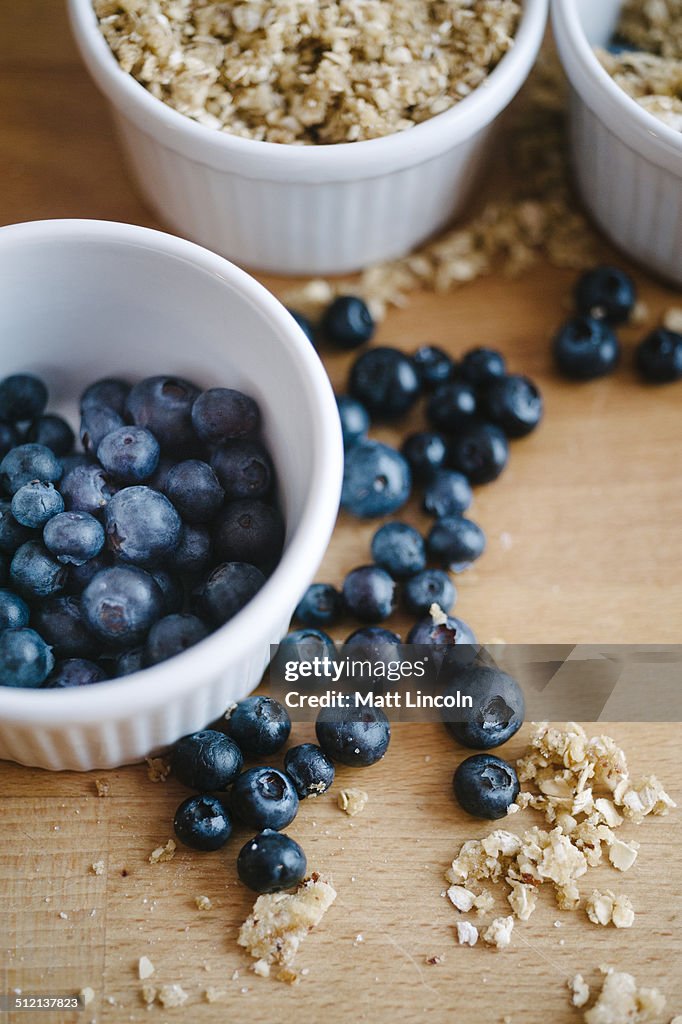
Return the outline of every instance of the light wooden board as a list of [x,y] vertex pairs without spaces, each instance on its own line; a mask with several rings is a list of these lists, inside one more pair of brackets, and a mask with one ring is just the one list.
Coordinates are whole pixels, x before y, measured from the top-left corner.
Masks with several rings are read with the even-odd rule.
[[[219,854],[202,856],[181,849],[171,863],[151,866],[147,855],[170,836],[173,810],[184,794],[176,783],[152,784],[141,766],[105,773],[112,795],[98,799],[92,776],[42,773],[5,764],[0,767],[0,989],[42,993],[94,988],[97,1001],[82,1015],[16,1014],[7,1021],[100,1021],[247,1020],[260,1024],[293,1019],[305,1022],[456,1020],[460,1024],[496,1024],[507,1014],[514,1024],[577,1021],[580,1015],[569,1007],[564,982],[578,970],[591,982],[600,963],[610,962],[665,990],[671,1017],[682,1010],[682,815],[623,830],[643,843],[639,860],[627,877],[599,868],[589,879],[631,894],[638,916],[632,932],[596,929],[580,914],[559,914],[547,896],[531,922],[516,929],[512,948],[505,953],[457,948],[453,934],[457,913],[442,897],[443,872],[462,841],[487,830],[458,811],[450,795],[451,773],[462,756],[438,726],[397,727],[386,761],[362,774],[342,768],[338,783],[363,785],[371,796],[364,814],[352,821],[338,811],[331,796],[305,804],[290,831],[305,846],[311,867],[332,874],[340,896],[321,928],[308,939],[299,961],[311,971],[295,989],[253,976],[234,939],[250,907],[252,898],[237,881],[233,861],[244,832]],[[450,296],[421,296],[383,323],[378,340],[409,349],[429,340],[456,352],[476,344],[494,344],[507,353],[512,368],[536,376],[546,396],[547,418],[537,435],[514,445],[510,468],[497,484],[477,491],[473,515],[487,531],[490,549],[476,568],[458,579],[458,611],[484,640],[670,642],[680,639],[682,507],[680,388],[653,390],[640,386],[628,366],[637,332],[625,332],[626,366],[613,379],[583,386],[561,384],[552,374],[547,342],[559,318],[573,275],[542,267],[517,283],[491,277]],[[54,216],[87,216],[156,224],[130,188],[103,104],[78,63],[58,0],[24,0],[3,12],[0,56],[0,223]],[[634,772],[656,770],[679,802],[679,725],[615,725],[608,730],[626,746]],[[373,526],[342,517],[319,577],[339,583],[348,569],[367,560]],[[136,963],[145,954],[156,964],[155,982],[182,984],[190,995],[186,1010],[146,1010],[140,1002]],[[680,299],[639,275],[644,296],[656,312]],[[342,389],[351,357],[325,356],[334,385]],[[226,989],[226,1003],[209,1006],[202,999],[208,985]],[[209,894],[216,908],[207,914],[195,910],[194,895]],[[425,527],[415,502],[405,517]],[[312,737],[310,727],[295,727],[296,742]],[[89,865],[103,858],[105,874],[92,875]],[[523,736],[508,747],[509,757],[521,752]],[[434,954],[446,957],[439,966],[425,964]],[[396,615],[394,627],[404,631],[408,621]],[[376,435],[397,439],[390,429]]]

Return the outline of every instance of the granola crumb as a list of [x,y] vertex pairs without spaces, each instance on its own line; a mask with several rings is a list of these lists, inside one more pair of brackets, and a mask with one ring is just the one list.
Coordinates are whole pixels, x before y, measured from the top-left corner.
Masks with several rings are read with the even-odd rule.
[[479,932],[476,926],[467,921],[458,921],[456,925],[457,938],[460,945],[466,945],[473,947],[478,942]]
[[150,959],[146,956],[141,956],[138,961],[138,976],[140,980],[146,980],[154,974],[155,968]]
[[477,895],[464,886],[458,885],[453,885],[447,891],[447,897],[456,909],[463,913],[471,911],[474,906]]
[[158,991],[154,985],[142,985],[140,989],[140,998],[147,1006],[151,1006],[155,1001],[157,997]]
[[617,972],[611,968],[601,969],[605,976],[602,988],[593,1007],[584,1013],[585,1024],[647,1024],[657,1018],[663,1012],[666,1002],[665,998],[658,990],[649,988],[639,988],[633,976],[624,972]]
[[84,1007],[89,1005],[93,1002],[95,998],[95,992],[91,987],[87,986],[80,990],[79,997]]
[[149,780],[154,783],[165,782],[170,774],[170,763],[163,758],[159,757],[145,757],[147,768],[147,775]]
[[251,967],[253,973],[261,977],[269,977],[270,973],[270,964],[264,959],[259,959]]
[[104,778],[95,778],[94,783],[96,791],[98,797],[103,798],[110,796],[110,784],[108,780]]
[[648,305],[642,300],[638,300],[635,304],[630,314],[628,322],[631,326],[642,326],[646,323],[650,316],[650,311]]
[[425,961],[427,965],[431,965],[433,966],[442,964],[445,960],[445,956],[442,954],[438,954],[426,958]]
[[663,318],[663,325],[666,329],[676,333],[682,333],[682,307],[672,307],[665,311]]
[[276,975],[277,980],[290,985],[297,985],[300,981],[300,977],[298,973],[290,968],[284,967],[279,969]]
[[590,988],[584,980],[582,975],[578,973],[568,982],[568,986],[571,993],[571,1001],[573,1006],[580,1008],[586,1005],[590,997]]
[[510,915],[507,917],[499,917],[493,920],[489,927],[483,934],[483,939],[486,944],[493,946],[499,951],[509,946],[511,942],[511,936],[514,926],[514,917]]
[[337,802],[339,809],[343,811],[349,816],[355,816],[363,811],[369,799],[368,795],[365,791],[355,788],[348,788],[340,791],[338,795]]
[[160,846],[154,849],[148,858],[149,863],[153,864],[170,861],[175,856],[176,848],[176,842],[170,838],[164,846]]
[[194,897],[195,904],[198,910],[203,911],[211,911],[213,908],[213,904],[211,900],[208,896],[204,895],[198,895]]
[[68,920],[69,914],[63,911],[60,911],[58,914],[59,918],[63,920]]
[[607,890],[603,893],[594,889],[586,903],[586,912],[589,919],[592,923],[606,926],[613,923],[616,928],[629,928],[634,924],[635,914],[630,899],[625,895],[616,895],[611,890]]
[[165,1008],[175,1008],[183,1005],[186,1001],[188,997],[188,993],[178,984],[168,984],[160,987],[157,994],[158,1002]]
[[204,1000],[209,1003],[223,1002],[228,996],[228,991],[212,986],[210,986],[204,990]]
[[104,874],[105,870],[105,863],[102,859],[94,862],[90,865],[90,869],[93,874],[99,876]]

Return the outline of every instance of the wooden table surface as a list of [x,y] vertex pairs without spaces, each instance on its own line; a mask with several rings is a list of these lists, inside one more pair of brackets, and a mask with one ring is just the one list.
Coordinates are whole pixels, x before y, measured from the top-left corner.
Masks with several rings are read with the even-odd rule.
[[[462,842],[489,829],[459,812],[450,796],[451,773],[462,756],[436,725],[396,727],[388,757],[365,774],[341,769],[338,782],[365,787],[371,797],[364,813],[351,821],[337,809],[332,796],[306,802],[290,831],[306,848],[311,868],[331,874],[340,895],[320,928],[307,939],[299,960],[310,972],[296,988],[254,976],[234,937],[253,900],[235,878],[235,850],[246,835],[242,830],[224,852],[203,856],[181,849],[171,863],[149,865],[148,853],[170,837],[173,810],[184,794],[175,781],[152,784],[143,765],[105,772],[111,795],[98,798],[93,776],[49,773],[3,764],[0,770],[0,992],[48,993],[94,988],[96,999],[84,1014],[0,1014],[7,1021],[172,1021],[282,1021],[455,1021],[464,1024],[567,1022],[581,1018],[568,1004],[565,980],[579,970],[591,982],[604,961],[633,972],[642,984],[656,984],[669,996],[665,1022],[682,1010],[682,813],[622,830],[642,843],[638,863],[624,878],[606,868],[594,870],[586,883],[630,893],[638,916],[631,932],[595,928],[580,912],[560,914],[546,897],[529,924],[517,924],[511,949],[503,953],[457,947],[453,933],[457,913],[442,897],[444,871]],[[548,338],[560,318],[573,275],[542,266],[519,281],[486,278],[448,296],[421,295],[383,322],[378,340],[410,349],[429,340],[455,353],[476,344],[495,344],[507,354],[512,368],[535,376],[546,395],[546,419],[537,435],[514,444],[510,468],[495,485],[477,491],[472,513],[488,533],[489,550],[478,566],[458,579],[458,611],[484,640],[529,641],[674,642],[680,638],[682,599],[682,386],[648,390],[631,373],[630,351],[642,329],[624,331],[625,368],[611,379],[575,387],[555,379],[548,355]],[[121,161],[104,104],[78,62],[58,0],[24,0],[4,10],[0,49],[0,223],[59,216],[97,217],[158,226],[136,197]],[[607,730],[627,748],[634,773],[656,771],[679,803],[679,725],[614,724]],[[342,517],[319,578],[339,583],[347,570],[366,561],[373,526]],[[155,983],[180,983],[190,995],[184,1011],[143,1008],[136,962],[144,954],[155,963]],[[681,299],[637,273],[653,318]],[[336,355],[325,359],[334,384],[342,389],[350,358]],[[225,1003],[208,1005],[203,994],[208,985],[225,990]],[[202,914],[193,903],[198,894],[210,895],[215,909]],[[506,748],[510,758],[521,752],[528,727]],[[405,518],[425,526],[415,503]],[[296,742],[310,737],[310,727],[295,726]],[[96,877],[89,866],[101,858],[107,867]],[[404,631],[408,623],[397,616],[393,627]]]

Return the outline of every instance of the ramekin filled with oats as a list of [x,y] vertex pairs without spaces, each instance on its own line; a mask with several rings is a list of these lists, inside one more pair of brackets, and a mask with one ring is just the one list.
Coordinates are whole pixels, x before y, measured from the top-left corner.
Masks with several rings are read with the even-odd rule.
[[537,55],[545,25],[549,0],[92,0],[68,0],[74,34],[89,71],[110,103],[131,168],[147,201],[171,227],[242,264],[281,273],[344,273],[406,253],[468,207],[489,149],[497,119],[523,83]]
[[572,88],[571,119],[571,148],[577,180],[585,204],[601,228],[626,255],[672,283],[682,287],[682,0],[567,0],[552,0],[553,25],[558,49]]

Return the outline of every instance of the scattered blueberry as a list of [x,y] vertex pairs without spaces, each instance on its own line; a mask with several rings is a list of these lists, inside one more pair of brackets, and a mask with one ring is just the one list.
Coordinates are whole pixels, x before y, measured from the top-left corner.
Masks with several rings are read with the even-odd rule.
[[103,378],[88,386],[81,396],[80,403],[81,413],[85,407],[94,405],[102,407],[109,407],[122,417],[126,414],[126,403],[132,386],[120,378]]
[[234,782],[231,794],[231,808],[235,815],[245,824],[257,829],[272,829],[279,831],[287,826],[294,818],[298,810],[299,800],[293,784],[286,775],[272,767],[256,767],[243,772]]
[[64,502],[62,496],[52,483],[44,483],[38,479],[25,484],[14,494],[11,504],[12,513],[17,521],[23,526],[34,529],[41,527],[64,509]]
[[42,445],[32,443],[19,445],[6,454],[0,463],[0,483],[8,494],[13,495],[24,485],[35,480],[56,483],[62,475],[62,466],[60,461],[50,449]]
[[342,507],[354,515],[364,518],[371,518],[392,514],[405,504],[410,495],[411,477],[408,464],[404,457],[393,448],[376,441],[367,441],[355,445],[346,453],[341,501]]
[[409,465],[414,479],[420,481],[429,481],[446,463],[448,455],[448,447],[445,439],[442,434],[431,431],[421,431],[408,436],[403,443],[401,450]]
[[269,671],[272,678],[282,681],[285,677],[288,666],[297,666],[301,661],[310,662],[317,658],[321,660],[326,659],[332,664],[336,659],[337,653],[335,642],[322,630],[311,628],[306,628],[292,631],[283,637],[272,659]]
[[263,445],[255,440],[245,439],[230,441],[215,450],[211,460],[211,465],[224,491],[227,501],[243,498],[261,498],[266,496],[271,489],[274,477],[274,471],[271,458]]
[[6,629],[13,628],[20,628],[28,625],[30,614],[28,606],[21,597],[10,590],[4,589],[0,589],[0,632]]
[[432,389],[449,380],[453,375],[455,367],[454,361],[447,353],[437,346],[425,345],[417,349],[412,358],[420,382],[425,389]]
[[91,661],[81,658],[71,658],[58,662],[55,669],[45,682],[44,687],[53,689],[58,688],[63,689],[96,684],[107,680],[108,676],[102,667]]
[[11,423],[15,423],[34,419],[43,413],[47,403],[48,395],[47,389],[43,381],[33,375],[27,374],[16,374],[7,377],[0,381],[0,420]]
[[163,490],[184,521],[192,524],[208,522],[213,519],[222,505],[224,498],[224,491],[214,471],[207,463],[194,459],[180,462],[169,468],[165,481]]
[[31,424],[26,434],[26,441],[40,444],[52,450],[56,456],[61,457],[71,454],[75,439],[73,431],[68,423],[60,416],[49,414],[36,418]]
[[126,487],[112,496],[105,508],[105,525],[108,546],[117,558],[129,563],[146,566],[157,564],[173,552],[179,543],[182,524],[179,515],[165,496],[144,485]]
[[327,341],[341,349],[354,349],[368,342],[372,337],[375,331],[375,322],[366,303],[360,297],[344,295],[338,297],[332,301],[323,314],[320,326],[321,332]]
[[271,829],[265,829],[244,844],[238,856],[237,867],[239,878],[248,887],[258,893],[271,893],[291,888],[304,879],[308,867],[305,855],[300,845],[286,835]]
[[578,380],[588,380],[604,376],[612,372],[617,365],[620,357],[620,345],[614,331],[607,321],[599,320],[589,316],[582,315],[566,321],[556,334],[553,343],[553,351],[558,370],[566,377]]
[[287,742],[291,729],[291,720],[285,707],[273,698],[264,696],[253,696],[240,701],[227,719],[226,732],[235,741],[247,757],[265,757],[278,751]]
[[344,643],[342,651],[343,656],[353,661],[369,661],[373,664],[383,663],[388,666],[390,662],[401,661],[401,654],[400,650],[401,640],[399,635],[385,628],[374,626],[367,626],[356,630],[348,636]]
[[405,580],[423,570],[426,565],[426,553],[424,541],[420,533],[412,527],[402,522],[390,522],[379,528],[371,541],[371,553],[375,563],[389,573],[394,579]]
[[217,566],[197,589],[194,595],[196,606],[201,615],[215,626],[219,626],[227,622],[249,602],[261,588],[265,582],[265,576],[256,566],[241,562],[229,562]]
[[56,657],[69,659],[78,658],[92,659],[97,656],[99,646],[97,640],[89,628],[85,620],[80,600],[72,596],[60,596],[49,599],[41,604],[33,613],[33,624],[38,632],[52,648]]
[[311,344],[316,347],[316,342],[315,329],[310,319],[301,313],[293,309],[288,309],[288,311],[292,317],[304,333]]
[[426,412],[430,423],[437,429],[448,433],[460,430],[471,422],[477,411],[477,400],[475,391],[468,383],[461,381],[452,381],[438,387],[429,399]]
[[208,635],[208,630],[202,621],[197,617],[188,613],[179,613],[166,616],[159,620],[151,627],[144,647],[143,656],[144,664],[148,666],[155,665],[174,657],[196,644]]
[[503,429],[507,436],[513,438],[525,436],[536,428],[543,416],[543,399],[536,385],[527,377],[515,374],[499,378],[489,384],[484,393],[484,405],[486,414],[489,419]]
[[17,549],[11,562],[10,577],[13,585],[21,595],[30,601],[52,596],[60,592],[65,586],[68,570],[49,553],[40,541],[30,540]]
[[155,376],[143,380],[132,387],[126,402],[126,413],[137,426],[145,427],[154,435],[162,450],[167,450],[178,457],[196,448],[196,437],[192,424],[192,408],[201,391],[193,384],[181,378],[169,376]]
[[133,426],[125,426],[113,431],[104,437],[97,448],[97,458],[104,470],[115,480],[124,484],[135,484],[146,480],[153,475],[158,465],[160,450],[158,443],[152,433],[144,428]]
[[386,347],[374,347],[359,356],[351,369],[348,388],[349,393],[366,407],[370,415],[387,419],[394,419],[407,413],[419,396],[421,385],[412,361],[403,353],[397,349]]
[[336,623],[343,613],[343,602],[341,594],[333,585],[324,583],[314,583],[308,587],[294,613],[294,617],[306,626],[321,627],[332,625]]
[[639,373],[646,381],[659,384],[682,379],[682,335],[662,328],[658,328],[649,334],[637,347],[635,356],[637,369]]
[[437,517],[460,514],[467,510],[471,504],[473,497],[469,481],[465,475],[454,470],[440,469],[424,489],[423,507],[426,512]]
[[634,282],[628,274],[617,268],[609,266],[600,266],[586,272],[580,276],[575,287],[575,299],[577,311],[584,316],[605,320],[612,324],[617,325],[627,321],[636,303],[636,290]]
[[482,555],[485,548],[486,541],[484,532],[476,523],[460,515],[450,515],[438,519],[427,536],[427,548],[430,556],[455,572],[461,571]]
[[180,537],[177,545],[169,557],[168,563],[174,572],[183,575],[195,575],[203,573],[209,569],[211,561],[212,545],[211,536],[208,528],[203,525],[182,524]]
[[103,510],[115,492],[115,488],[113,484],[107,477],[99,465],[93,463],[85,465],[77,465],[65,474],[60,486],[66,509],[70,511],[81,511],[96,514]]
[[500,428],[492,424],[484,423],[476,423],[458,433],[451,443],[450,458],[453,468],[464,474],[472,484],[484,484],[495,480],[503,471],[507,465],[509,450],[506,436]]
[[280,557],[284,542],[284,523],[280,512],[276,507],[258,499],[240,499],[227,504],[217,519],[214,538],[216,555],[223,561],[241,561],[248,562],[267,572],[271,570]]
[[331,786],[334,780],[335,772],[334,765],[320,747],[311,743],[304,743],[289,749],[285,755],[284,764],[284,770],[292,781],[300,799],[317,796],[327,791]]
[[391,730],[388,718],[380,708],[352,706],[347,708],[324,708],[319,712],[316,722],[316,735],[321,748],[332,760],[351,766],[369,766],[383,758],[389,745]]
[[206,729],[181,738],[174,747],[171,758],[172,775],[187,787],[201,792],[226,790],[235,780],[241,772],[243,764],[243,755],[235,742],[223,733],[215,730]]
[[448,730],[459,743],[470,748],[487,750],[507,742],[520,728],[523,723],[525,708],[523,692],[515,679],[498,669],[474,664],[456,674],[454,681],[446,692],[458,692],[463,696],[470,696],[474,706],[462,708],[457,711],[460,721],[450,720],[451,712],[446,710],[443,717]]
[[520,786],[516,772],[512,765],[492,755],[478,754],[465,759],[458,767],[454,774],[453,785],[455,795],[461,807],[468,813],[476,817],[494,820],[505,817],[511,804],[515,801],[520,791]]
[[343,583],[343,597],[346,608],[359,621],[365,623],[378,623],[389,617],[395,608],[395,583],[392,577],[383,569],[375,565],[369,565],[350,570]]
[[232,832],[232,824],[229,811],[219,798],[208,795],[191,796],[181,803],[175,812],[174,823],[174,830],[177,837],[183,844],[193,849],[203,851],[215,851],[224,846]]
[[476,646],[476,638],[470,627],[463,620],[447,615],[447,621],[442,624],[434,621],[431,616],[427,615],[416,623],[409,632],[407,639],[409,644],[449,647],[459,645]]
[[79,435],[83,447],[86,453],[94,457],[102,440],[110,433],[124,427],[124,420],[115,410],[108,406],[93,404],[87,404],[82,408]]
[[134,647],[144,639],[151,627],[163,614],[163,596],[153,577],[142,569],[132,566],[114,566],[98,573],[86,587],[81,598],[84,617],[88,626],[103,643],[122,648]]
[[65,564],[81,565],[97,556],[104,546],[105,534],[101,523],[89,513],[80,511],[68,511],[55,515],[46,525],[43,532],[43,540],[49,551],[56,556],[58,561]]
[[192,424],[199,438],[208,444],[219,445],[229,440],[247,437],[257,432],[261,422],[260,410],[254,399],[237,390],[225,388],[213,388],[201,393],[194,402],[191,413]]
[[422,616],[426,615],[433,604],[437,604],[447,614],[455,604],[456,596],[456,590],[449,576],[441,570],[435,569],[426,569],[413,577],[405,583],[403,591],[403,598],[406,609],[413,615]]
[[357,443],[366,440],[370,425],[370,416],[361,402],[347,395],[341,395],[336,397],[338,411],[341,425],[344,449],[348,449]]
[[506,364],[503,356],[498,350],[482,347],[478,347],[466,352],[462,359],[458,369],[459,375],[470,384],[477,388],[487,385],[497,378],[504,376],[506,372]]
[[42,685],[54,667],[54,659],[51,650],[35,630],[25,627],[4,629],[0,634],[0,685],[23,688],[36,688]]

